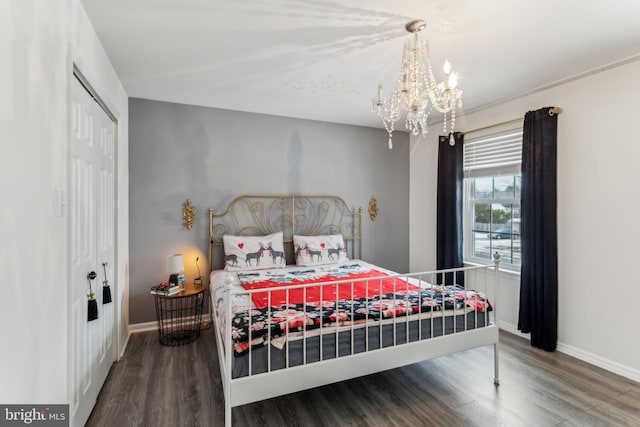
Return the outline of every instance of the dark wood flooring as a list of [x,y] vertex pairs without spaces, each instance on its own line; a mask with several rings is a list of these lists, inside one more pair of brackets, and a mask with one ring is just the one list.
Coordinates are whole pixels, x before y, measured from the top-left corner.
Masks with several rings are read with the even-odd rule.
[[[535,426],[640,426],[640,384],[593,366],[561,353],[549,353],[532,348],[525,339],[501,331],[501,386],[493,386],[493,353],[491,347],[475,349],[409,366],[238,407],[233,410],[234,426]],[[185,346],[172,348],[160,346],[156,332],[133,334],[121,361],[113,365],[87,426],[220,426],[224,425],[223,400],[213,329],[206,329],[198,341]]]

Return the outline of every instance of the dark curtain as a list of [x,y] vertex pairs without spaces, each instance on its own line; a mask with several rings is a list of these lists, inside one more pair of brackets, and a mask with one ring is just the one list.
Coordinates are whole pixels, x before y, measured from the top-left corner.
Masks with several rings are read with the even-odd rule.
[[521,249],[522,253],[519,316],[518,329],[525,333],[531,333],[531,345],[547,351],[555,351],[557,341],[558,293],[557,264],[557,188],[556,184],[557,168],[557,115],[549,113],[549,107],[535,111],[528,112],[525,116],[523,132],[522,167],[521,202]]
[[[463,134],[454,132],[455,145],[451,146],[449,142],[449,136],[439,136],[438,150],[437,214],[437,270],[463,267],[463,231],[462,227],[463,191]],[[453,272],[444,276],[438,274],[438,283],[454,284]],[[464,286],[464,274],[459,272],[454,282]]]

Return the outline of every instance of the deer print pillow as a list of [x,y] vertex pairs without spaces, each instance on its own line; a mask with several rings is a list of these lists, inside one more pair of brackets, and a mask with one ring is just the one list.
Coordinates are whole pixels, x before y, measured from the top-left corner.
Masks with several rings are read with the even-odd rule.
[[263,269],[285,267],[286,261],[284,256],[283,233],[278,232],[273,234],[264,236],[246,236],[224,235],[223,240],[225,259],[225,271],[233,271]]
[[348,261],[347,253],[342,234],[336,234],[334,235],[327,235],[309,236],[293,235],[293,241],[296,260],[296,264],[300,266],[307,266],[338,263]]

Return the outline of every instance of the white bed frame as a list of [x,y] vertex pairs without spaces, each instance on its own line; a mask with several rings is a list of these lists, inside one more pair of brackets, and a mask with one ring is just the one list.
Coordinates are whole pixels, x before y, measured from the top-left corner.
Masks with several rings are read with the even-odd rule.
[[[225,426],[232,427],[232,408],[249,403],[428,360],[444,355],[488,345],[494,345],[494,384],[499,386],[499,339],[496,311],[496,301],[499,278],[499,257],[496,253],[493,264],[428,272],[386,276],[410,280],[424,280],[434,284],[439,275],[462,273],[465,277],[465,287],[482,291],[492,301],[492,322],[485,322],[486,326],[469,329],[465,320],[463,331],[416,341],[396,344],[394,334],[394,345],[349,355],[271,371],[259,374],[252,374],[250,366],[248,376],[232,378],[233,354],[231,328],[226,328],[222,331],[214,324],[225,403]],[[283,230],[286,243],[294,235],[343,233],[352,259],[355,252],[361,259],[362,241],[361,230],[362,210],[350,210],[342,199],[332,196],[309,196],[289,195],[249,196],[235,198],[224,213],[218,214],[209,209],[210,266],[215,270],[214,252],[218,246],[221,252],[222,235],[226,233],[241,235],[261,235]],[[232,315],[232,295],[266,291],[262,289],[251,291],[237,289],[232,280],[227,280],[224,301],[225,325],[231,325]],[[408,324],[413,316],[389,318],[395,332],[397,324]],[[321,328],[312,331],[322,338],[322,334],[338,334],[338,328]],[[363,325],[346,327],[352,331],[361,328],[378,327],[380,322],[368,322]],[[437,312],[443,317],[464,314],[464,309]],[[212,312],[214,320],[219,318],[212,291]],[[288,287],[270,288],[270,292],[279,291]],[[334,281],[326,284],[348,283],[352,281]],[[251,358],[251,347],[245,357]],[[232,219],[224,224],[223,218]],[[313,219],[309,221],[310,208]],[[486,312],[477,315],[488,316]]]

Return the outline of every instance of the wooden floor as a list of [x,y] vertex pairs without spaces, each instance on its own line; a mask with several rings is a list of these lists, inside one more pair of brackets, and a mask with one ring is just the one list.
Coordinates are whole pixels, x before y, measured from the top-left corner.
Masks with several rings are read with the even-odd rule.
[[[239,407],[233,410],[234,426],[542,426],[640,426],[640,384],[592,366],[561,353],[549,353],[531,348],[527,340],[501,331],[501,386],[493,386],[493,354],[491,346],[472,350],[389,371]],[[220,426],[224,424],[223,401],[213,329],[206,329],[198,341],[185,346],[172,348],[160,346],[156,331],[132,335],[123,359],[114,365],[87,425],[92,426]]]

